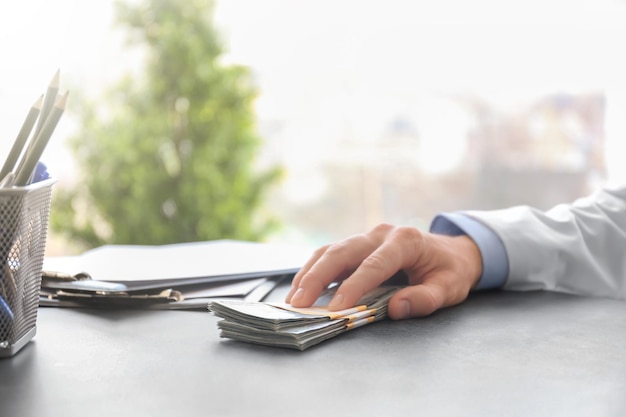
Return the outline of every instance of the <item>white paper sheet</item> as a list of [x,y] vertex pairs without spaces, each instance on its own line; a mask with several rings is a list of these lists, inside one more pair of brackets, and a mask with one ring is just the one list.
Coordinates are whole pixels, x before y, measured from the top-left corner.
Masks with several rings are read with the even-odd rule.
[[120,282],[134,288],[136,284],[155,284],[160,286],[170,282],[206,282],[208,278],[222,279],[226,277],[234,278],[250,275],[250,278],[289,272],[298,270],[312,254],[312,249],[304,246],[261,243],[227,240],[187,243],[155,246],[121,245],[108,245],[90,250],[78,256],[56,257],[45,257],[43,269],[47,271],[56,271],[74,274],[85,271],[95,280]]

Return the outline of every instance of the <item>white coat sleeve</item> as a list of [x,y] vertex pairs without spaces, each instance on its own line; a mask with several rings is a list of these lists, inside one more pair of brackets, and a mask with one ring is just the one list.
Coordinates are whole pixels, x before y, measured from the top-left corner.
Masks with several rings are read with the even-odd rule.
[[504,289],[527,290],[543,289],[570,293],[626,299],[626,186],[614,188],[606,188],[586,198],[580,199],[571,204],[561,204],[545,212],[526,206],[519,206],[501,210],[464,212],[469,216],[483,223],[499,236],[506,250],[510,267]]

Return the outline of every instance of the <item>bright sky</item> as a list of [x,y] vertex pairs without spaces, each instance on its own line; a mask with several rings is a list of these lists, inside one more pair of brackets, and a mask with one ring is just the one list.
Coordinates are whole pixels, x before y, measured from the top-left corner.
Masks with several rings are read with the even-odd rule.
[[[258,2],[253,0],[228,0],[219,3],[218,14],[231,50],[230,60],[254,67],[263,90],[257,107],[261,118],[297,120],[302,127],[290,132],[292,137],[300,139],[287,159],[306,165],[305,159],[322,158],[333,149],[326,146],[347,123],[359,140],[373,140],[391,113],[421,112],[421,136],[434,138],[421,150],[420,161],[433,171],[446,168],[461,155],[460,138],[466,120],[436,100],[412,105],[409,98],[430,91],[461,91],[478,93],[503,106],[509,106],[540,94],[555,92],[606,91],[609,96],[608,115],[608,161],[612,177],[626,180],[626,166],[618,158],[626,153],[626,126],[621,115],[626,112],[626,61],[621,57],[626,45],[626,2],[614,0],[533,0],[511,1],[489,0],[323,0],[303,1],[275,0]],[[439,108],[448,117],[440,124],[441,117],[434,117]]]
[[[364,140],[372,139],[380,129],[382,119],[398,109],[405,98],[423,91],[459,90],[478,92],[506,106],[537,92],[600,89],[609,91],[609,118],[610,161],[614,177],[626,178],[622,165],[612,157],[626,152],[621,140],[626,134],[626,123],[622,121],[622,109],[626,109],[626,61],[622,57],[626,40],[626,2],[617,0],[529,0],[504,2],[496,0],[301,0],[218,0],[217,17],[229,50],[228,60],[252,67],[262,88],[257,110],[262,121],[288,120],[286,133],[294,140],[284,145],[292,160],[301,162],[322,157],[332,150],[331,143],[346,124],[352,125],[353,133]],[[0,17],[0,43],[3,53],[0,75],[1,153],[5,155],[31,103],[42,93],[54,72],[60,67],[63,87],[97,92],[134,62],[121,50],[121,34],[112,29],[112,1],[24,0],[7,5]],[[44,157],[62,170],[71,166],[62,142],[72,128],[72,121],[64,118]],[[441,146],[430,145],[432,154],[443,161]],[[431,134],[454,138],[453,132],[435,132]]]

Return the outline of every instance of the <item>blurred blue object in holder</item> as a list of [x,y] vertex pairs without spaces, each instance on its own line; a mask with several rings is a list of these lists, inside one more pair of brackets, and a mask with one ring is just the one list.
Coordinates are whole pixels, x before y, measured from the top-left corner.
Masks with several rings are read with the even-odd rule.
[[31,183],[36,183],[47,179],[50,178],[49,174],[47,170],[47,167],[43,162],[39,161],[36,166]]
[[11,309],[4,299],[4,298],[0,296],[0,344],[6,344],[9,336],[9,331],[13,325],[14,317],[13,313]]

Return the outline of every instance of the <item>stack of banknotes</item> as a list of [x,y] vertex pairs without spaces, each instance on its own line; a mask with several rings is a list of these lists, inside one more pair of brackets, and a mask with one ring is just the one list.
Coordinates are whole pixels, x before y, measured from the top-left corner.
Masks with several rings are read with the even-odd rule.
[[401,287],[393,286],[381,286],[363,296],[354,307],[339,311],[328,311],[327,306],[336,288],[327,289],[313,306],[308,308],[296,308],[284,303],[250,302],[239,300],[218,300],[210,302],[208,309],[223,320],[217,321],[221,337],[250,343],[303,350],[350,330],[386,318],[388,299]]

